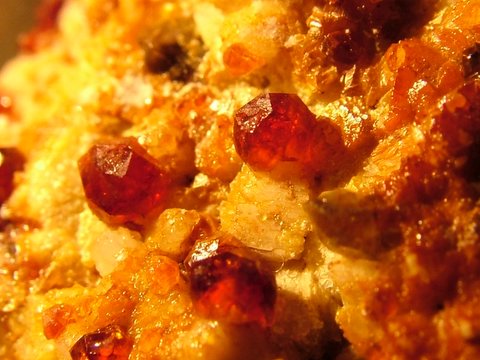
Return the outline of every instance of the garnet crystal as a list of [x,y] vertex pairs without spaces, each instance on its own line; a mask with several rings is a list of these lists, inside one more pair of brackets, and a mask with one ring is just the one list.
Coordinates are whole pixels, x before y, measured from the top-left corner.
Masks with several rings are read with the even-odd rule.
[[110,325],[106,327],[85,335],[77,341],[70,351],[71,356],[73,360],[127,360],[131,351],[133,343],[124,330],[116,325]]
[[23,156],[17,149],[13,148],[0,148],[0,205],[9,197],[13,190],[14,184],[13,180],[15,172],[23,169],[24,164],[25,160]]
[[134,228],[145,224],[149,217],[162,208],[167,197],[169,178],[158,166],[153,158],[133,139],[127,138],[118,143],[95,144],[79,161],[79,167],[83,185],[88,202],[93,211],[105,221],[113,225],[124,225]]
[[345,150],[340,130],[329,119],[323,118],[317,119],[296,94],[271,93],[256,97],[237,111],[235,115],[234,128],[234,138],[236,149],[242,160],[256,170],[265,171],[273,170],[281,162],[295,162],[301,164],[304,170],[315,173],[324,172],[334,164],[336,158]]
[[207,257],[192,261],[189,265],[190,284],[197,311],[204,316],[237,324],[248,323],[257,323],[262,326],[266,326],[272,324],[276,293],[276,285],[274,275],[264,269],[254,260],[236,254],[230,251],[219,252]]

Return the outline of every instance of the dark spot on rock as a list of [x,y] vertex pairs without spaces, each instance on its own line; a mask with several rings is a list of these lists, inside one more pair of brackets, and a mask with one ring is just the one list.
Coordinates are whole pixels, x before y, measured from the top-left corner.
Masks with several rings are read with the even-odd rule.
[[480,72],[480,43],[476,43],[473,47],[468,48],[463,55],[463,63],[464,73],[465,77],[472,77],[477,76]]
[[148,44],[145,48],[145,65],[148,71],[155,74],[169,73],[170,77],[174,80],[186,81],[191,77],[193,70],[189,63],[188,55],[184,49],[177,43],[173,43],[157,44],[154,42]]

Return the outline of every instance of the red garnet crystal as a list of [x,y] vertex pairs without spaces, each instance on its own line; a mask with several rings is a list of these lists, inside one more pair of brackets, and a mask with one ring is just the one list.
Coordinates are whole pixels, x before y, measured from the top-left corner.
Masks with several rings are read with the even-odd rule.
[[132,341],[123,329],[116,325],[110,325],[91,333],[85,335],[77,341],[70,351],[70,354],[73,360],[127,360],[132,349],[133,342]]
[[276,286],[275,279],[272,273],[260,267],[257,262],[229,251],[216,253],[211,256],[194,261],[189,264],[190,285],[197,311],[204,316],[237,324],[256,322],[263,327],[272,324],[276,293]]
[[13,180],[14,174],[15,172],[23,169],[24,164],[25,160],[23,156],[17,149],[13,148],[0,148],[0,205],[9,197],[13,190],[14,185]]
[[236,149],[242,160],[256,170],[265,171],[270,171],[280,162],[295,162],[301,164],[304,170],[315,173],[323,172],[334,164],[338,155],[344,151],[344,145],[340,130],[329,119],[323,118],[317,119],[296,94],[271,93],[256,97],[237,111],[235,115],[234,128],[234,138]]
[[79,167],[83,185],[88,202],[93,211],[105,221],[113,225],[124,225],[134,228],[145,224],[149,217],[162,208],[167,197],[169,178],[158,166],[155,161],[134,139],[126,138],[120,142],[94,145],[79,161]]

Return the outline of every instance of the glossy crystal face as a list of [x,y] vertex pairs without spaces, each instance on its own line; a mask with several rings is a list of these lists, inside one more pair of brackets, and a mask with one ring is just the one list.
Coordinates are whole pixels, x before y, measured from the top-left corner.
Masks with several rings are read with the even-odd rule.
[[94,145],[79,161],[80,172],[84,189],[89,205],[107,223],[134,227],[143,225],[148,219],[150,215],[163,206],[167,196],[169,183],[168,176],[160,169],[155,160],[146,153],[135,140],[128,139],[118,143]]
[[[191,291],[197,311],[204,316],[235,324],[256,323],[264,327],[272,324],[277,291],[275,279],[272,273],[262,267],[254,260],[226,249],[220,249],[209,254],[205,252],[200,256],[192,256],[188,264],[188,271]],[[211,250],[204,248],[207,252]]]
[[70,351],[70,354],[73,360],[127,360],[132,348],[132,341],[123,329],[116,325],[110,325],[106,327],[85,335],[77,341]]
[[242,160],[256,170],[269,171],[273,169],[281,162],[292,162],[298,164],[306,172],[313,173],[331,171],[330,166],[335,158],[341,155],[344,150],[344,146],[340,131],[329,119],[323,118],[317,119],[297,95],[284,93],[270,93],[254,98],[235,113],[234,124],[234,140],[237,151]]

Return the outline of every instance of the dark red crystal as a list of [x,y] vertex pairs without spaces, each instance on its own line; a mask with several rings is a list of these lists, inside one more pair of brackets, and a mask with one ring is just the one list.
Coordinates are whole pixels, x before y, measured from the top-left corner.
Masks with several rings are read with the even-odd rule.
[[271,93],[256,97],[237,111],[235,115],[234,128],[234,139],[237,152],[244,162],[256,170],[269,171],[273,169],[281,162],[295,162],[301,164],[304,169],[313,173],[326,171],[332,168],[336,160],[344,151],[343,139],[339,128],[326,118],[317,119],[296,94]]
[[206,258],[191,261],[189,265],[189,273],[191,289],[197,311],[204,316],[237,324],[248,323],[256,323],[263,327],[272,324],[276,295],[276,285],[274,275],[269,271],[262,268],[258,262],[249,258],[241,256],[230,251],[223,251]]
[[155,159],[150,156],[134,139],[127,138],[115,143],[107,143],[94,145],[79,161],[79,167],[83,185],[88,202],[93,211],[105,221],[113,225],[125,225],[133,228],[144,225],[149,218],[163,207],[168,193],[169,177],[157,164]]
[[23,156],[17,149],[13,148],[0,148],[0,205],[9,197],[13,190],[14,186],[13,180],[15,172],[22,170],[24,165],[25,160]]
[[116,325],[110,325],[91,333],[87,334],[80,338],[70,350],[70,354],[73,360],[127,360],[132,349],[133,342],[122,328]]

